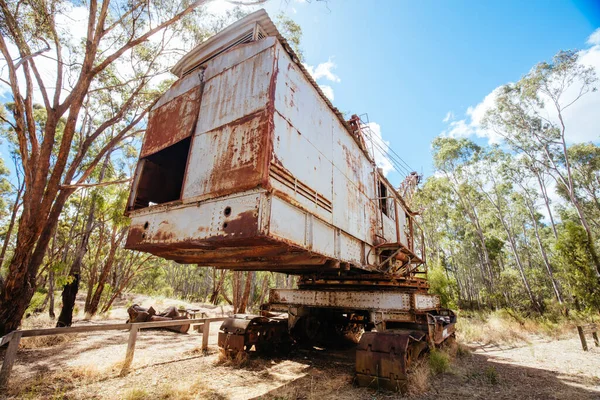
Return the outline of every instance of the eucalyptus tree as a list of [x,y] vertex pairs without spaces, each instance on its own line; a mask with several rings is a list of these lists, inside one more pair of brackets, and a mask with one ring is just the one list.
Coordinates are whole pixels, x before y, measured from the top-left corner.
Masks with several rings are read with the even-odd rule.
[[[518,186],[518,194],[516,194],[521,201],[530,217],[530,222],[533,232],[541,257],[555,296],[558,302],[562,304],[563,300],[559,284],[555,276],[554,267],[551,261],[551,250],[552,246],[547,245],[543,236],[543,224],[541,223],[542,215],[538,210],[538,202],[540,198],[544,198],[545,205],[548,205],[544,194],[537,191],[540,177],[537,170],[530,168],[531,165],[526,158],[510,157],[501,169],[501,173],[509,180]],[[547,208],[551,222],[554,237],[557,241],[558,236],[551,212],[549,208]]]
[[[592,143],[580,143],[571,145],[568,149],[568,153],[571,164],[574,186],[575,195],[579,201],[585,214],[596,231],[600,230],[600,147]],[[559,186],[558,191],[561,196],[568,200],[569,195],[563,186]]]
[[567,144],[567,135],[569,131],[563,114],[584,96],[596,90],[597,77],[593,68],[585,66],[579,62],[579,53],[575,51],[561,51],[556,54],[551,62],[542,62],[516,83],[503,86],[497,97],[495,106],[488,111],[483,125],[502,136],[515,151],[524,155],[532,162],[549,173],[566,195],[569,201],[575,209],[579,220],[586,233],[586,244],[597,273],[600,276],[600,261],[596,248],[594,235],[589,219],[586,215],[580,199],[577,194],[577,184],[575,180],[573,166]]
[[[164,87],[165,74],[174,55],[185,46],[194,45],[189,40],[203,23],[200,7],[210,0],[172,2],[138,1],[125,2],[92,0],[89,4],[67,1],[22,1],[0,0],[0,49],[8,76],[3,81],[10,89],[14,104],[13,113],[1,120],[14,131],[24,174],[25,186],[14,251],[0,293],[0,335],[17,328],[36,287],[36,277],[67,199],[81,185],[86,183],[99,163],[112,148],[125,141],[132,140],[143,128],[144,118]],[[81,38],[76,36],[77,28],[73,22],[77,13],[86,15]],[[42,104],[45,117],[43,125],[35,122],[35,103]]]
[[481,263],[484,280],[489,288],[493,287],[494,273],[486,243],[486,239],[484,229],[478,209],[478,205],[481,201],[481,194],[477,192],[471,183],[472,173],[471,167],[480,158],[482,148],[466,138],[459,139],[446,137],[437,137],[432,141],[434,165],[452,183],[450,186],[461,205],[465,215],[472,224],[476,233],[482,258]]
[[495,211],[495,215],[504,230],[524,287],[531,303],[536,310],[541,312],[542,307],[538,300],[534,295],[531,285],[525,270],[525,266],[519,251],[517,240],[519,228],[515,222],[517,218],[517,207],[511,203],[511,197],[513,193],[513,186],[510,180],[502,179],[502,174],[499,173],[510,159],[509,155],[503,152],[498,147],[492,147],[482,158],[478,163],[479,179],[474,179],[481,193],[483,193]]

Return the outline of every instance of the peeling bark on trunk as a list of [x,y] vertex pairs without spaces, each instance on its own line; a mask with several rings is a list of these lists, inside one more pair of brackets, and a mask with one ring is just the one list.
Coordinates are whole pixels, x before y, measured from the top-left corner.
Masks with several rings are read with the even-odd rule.
[[[3,265],[5,258],[6,253],[15,224],[19,207],[20,207],[20,202],[22,193],[24,189],[24,181],[21,186],[17,192],[16,198],[12,208],[11,217],[7,230],[2,248],[0,252],[0,267]],[[4,284],[3,283],[2,277],[0,275],[0,285]]]

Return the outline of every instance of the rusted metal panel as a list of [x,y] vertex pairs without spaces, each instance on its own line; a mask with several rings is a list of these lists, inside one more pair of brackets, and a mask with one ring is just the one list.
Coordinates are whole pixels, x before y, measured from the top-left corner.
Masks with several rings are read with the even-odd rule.
[[259,216],[261,201],[265,195],[260,193],[252,193],[244,196],[234,196],[216,201],[207,201],[197,205],[180,206],[171,208],[163,207],[132,217],[131,225],[126,247],[134,249],[161,246],[183,246],[187,243],[191,244],[195,242],[247,238],[255,237],[260,234],[259,229]]
[[157,101],[152,107],[152,111],[157,109],[161,107],[176,98],[195,88],[198,88],[201,83],[203,79],[203,75],[202,70],[198,70],[198,71],[194,73],[184,77],[174,82],[171,86]]
[[[316,252],[333,258],[336,257],[335,250],[335,239],[334,235],[335,229],[330,225],[314,217],[306,219],[310,222],[307,227],[312,233],[312,249]],[[340,258],[338,253],[337,258]]]
[[333,173],[334,202],[333,219],[333,224],[353,236],[364,241],[370,242],[367,233],[367,203],[370,201],[359,191],[357,186],[344,175],[342,171],[335,166]]
[[340,243],[340,249],[339,253],[342,260],[353,264],[354,265],[361,265],[365,264],[364,257],[363,242],[356,238],[343,232],[340,232],[338,239]]
[[237,192],[256,187],[266,181],[267,171],[265,166],[268,155],[266,145],[266,138],[270,133],[270,125],[268,115],[264,110],[246,117],[206,133],[200,133],[194,136],[188,164],[187,173],[183,190],[183,202],[196,201],[203,198],[213,198],[227,193]]
[[442,309],[437,312],[427,314],[428,332],[430,341],[436,344],[440,344],[455,333],[457,317],[453,311],[446,309]]
[[400,233],[400,242],[407,247],[408,247],[408,242],[407,238],[408,230],[407,221],[407,217],[404,209],[398,205],[397,209],[399,233]]
[[[325,220],[332,223],[332,162],[326,158],[315,145],[308,140],[307,136],[298,131],[277,112],[274,112],[274,135],[271,173],[273,178],[270,183],[276,189],[286,194],[302,205],[303,208]],[[278,87],[286,81],[285,71],[281,71]],[[312,133],[322,133],[316,130]]]
[[310,235],[307,235],[306,223],[307,213],[293,206],[278,197],[273,197],[271,203],[271,217],[269,234],[275,238],[279,238],[312,250],[312,244],[310,239]]
[[396,292],[368,291],[354,291],[350,290],[340,291],[311,290],[291,289],[271,289],[270,294],[269,303],[274,304],[300,305],[304,306],[323,307],[334,307],[358,310],[390,310],[407,311],[411,309],[411,302],[410,295],[406,293]]
[[355,367],[358,386],[395,391],[405,391],[407,386],[407,354],[410,337],[408,334],[400,335],[395,333],[379,332],[365,332],[362,336],[356,350],[356,363]]
[[384,214],[383,213],[382,219],[383,217],[383,224],[384,228],[383,235],[388,242],[396,242],[397,240],[396,227],[396,222],[391,219],[391,218]]
[[[331,109],[321,97],[298,66],[292,62],[289,55],[280,44],[276,44],[279,76],[275,93],[274,106],[276,111],[308,142],[324,157],[331,162],[333,155],[332,138],[334,114]],[[289,165],[290,170],[295,174],[295,168],[299,165]]]
[[413,294],[414,298],[415,310],[422,311],[439,309],[440,305],[440,300],[439,296],[420,293]]
[[168,99],[169,93],[178,92],[181,87],[192,86],[189,90],[171,99],[152,111],[149,118],[148,125],[140,154],[140,158],[153,154],[186,138],[192,135],[194,131],[200,107],[200,100],[201,94],[199,86],[190,85],[197,82],[193,79],[188,79],[183,82],[178,82],[166,93]]
[[267,37],[265,39],[248,43],[242,44],[231,49],[227,52],[227,56],[218,56],[212,59],[206,64],[206,68],[204,72],[204,76],[205,80],[209,80],[213,77],[222,73],[240,63],[274,46],[276,42],[276,37]]
[[334,227],[314,217],[309,213],[274,195],[272,201],[270,231],[270,235],[274,237],[300,246],[308,250],[330,257],[335,257]]
[[[202,133],[212,131],[219,127],[237,121],[255,113],[260,110],[265,109],[270,99],[269,90],[274,70],[274,48],[269,48],[239,63],[217,75],[205,80],[200,116],[196,133]],[[226,52],[217,58],[231,58],[232,63],[238,61],[231,52]]]
[[333,127],[334,134],[333,149],[333,163],[347,179],[350,182],[357,186],[358,190],[368,198],[375,199],[375,191],[374,180],[370,177],[374,167],[370,162],[352,136],[348,133],[343,125],[336,121]]
[[[143,213],[144,206],[156,202],[151,199],[130,212],[134,222],[127,247],[148,251],[184,262],[207,263],[230,269],[273,269],[297,272],[359,268],[370,271],[381,261],[374,246],[386,242],[402,241],[404,232],[403,213],[399,213],[397,231],[396,222],[385,216],[381,221],[377,190],[379,179],[373,163],[360,144],[303,70],[277,39],[268,38],[232,48],[202,63],[202,73],[195,70],[175,84],[158,102],[151,117],[159,121],[149,128],[144,151],[154,151],[193,130],[193,116],[197,121],[189,153],[180,202],[189,208],[149,206],[153,213]],[[243,194],[254,190],[267,192],[258,207],[235,227],[243,233],[228,234],[219,224],[226,223],[203,211],[201,221],[197,210],[209,210],[207,204],[234,194]],[[191,103],[200,110],[190,111]],[[146,222],[153,227],[142,229]],[[237,249],[231,249],[234,238]]]

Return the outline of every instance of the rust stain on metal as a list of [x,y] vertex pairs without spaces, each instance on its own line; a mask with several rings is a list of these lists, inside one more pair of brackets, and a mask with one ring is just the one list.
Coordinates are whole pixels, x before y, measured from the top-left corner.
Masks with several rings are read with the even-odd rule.
[[134,226],[132,225],[129,229],[128,235],[126,241],[125,247],[128,248],[135,248],[139,243],[143,241],[144,237],[144,230],[142,227],[138,226]]
[[141,151],[140,158],[153,154],[193,134],[198,116],[200,107],[200,92],[197,86],[151,112]]
[[395,391],[403,391],[406,389],[407,375],[407,353],[410,336],[406,334],[401,335],[393,333],[371,332],[366,332],[362,337],[356,350],[356,368],[357,378],[359,386],[372,386],[373,381],[377,381],[376,386]]
[[[258,216],[256,211],[247,211],[238,215],[238,217],[230,220],[226,220],[223,225],[223,230],[225,235],[246,236],[255,236],[258,230]],[[215,240],[219,240],[219,236],[214,236]]]
[[268,159],[268,153],[265,142],[270,133],[270,127],[269,118],[263,110],[255,114],[245,116],[213,131],[202,134],[211,136],[212,147],[217,150],[212,155],[214,163],[203,195],[209,195],[213,198],[261,186],[266,182],[268,171],[265,165]]

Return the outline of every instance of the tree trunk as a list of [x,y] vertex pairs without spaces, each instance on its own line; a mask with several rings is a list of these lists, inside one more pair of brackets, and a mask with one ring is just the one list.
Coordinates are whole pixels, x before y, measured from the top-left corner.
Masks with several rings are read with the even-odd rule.
[[544,202],[550,218],[551,224],[555,239],[558,240],[558,235],[554,219],[550,205],[550,202],[547,194],[546,187],[541,176],[540,177],[540,172],[536,170],[534,173],[538,181],[539,186],[543,196]]
[[241,279],[242,271],[232,271],[232,297],[233,307],[234,313],[238,313],[241,297]]
[[476,208],[469,196],[463,196],[459,191],[460,184],[453,174],[451,179],[446,172],[447,177],[455,183],[451,187],[458,198],[470,221],[475,228],[481,246],[483,257],[483,265],[487,270],[488,278],[483,281],[491,291],[494,283],[494,276],[491,264],[489,253],[486,246],[485,237],[479,219]]
[[85,310],[87,311],[91,302],[94,288],[96,284],[97,274],[97,266],[100,262],[100,256],[102,251],[104,240],[104,224],[101,224],[98,234],[98,243],[95,254],[94,258],[91,262],[91,267],[89,271],[87,286],[88,288],[86,295],[85,306]]
[[[2,248],[0,252],[0,267],[3,265],[5,258],[6,253],[14,227],[19,207],[20,207],[20,201],[22,193],[24,189],[24,182],[23,182],[17,192],[17,195],[14,203],[12,209],[10,221],[7,230]],[[2,278],[0,275],[0,286],[2,283]]]
[[501,223],[505,230],[514,257],[525,288],[532,305],[538,312],[542,312],[541,306],[535,298],[531,289],[531,287],[525,273],[521,258],[519,256],[514,236],[503,215],[500,202],[496,203],[492,201],[491,197],[486,193],[486,195],[498,213],[498,217]]
[[212,293],[210,299],[210,303],[214,304],[215,306],[218,302],[218,297],[221,292],[224,282],[226,276],[225,271],[226,270],[222,270],[218,271],[220,272],[218,281],[217,282],[216,275],[217,269],[213,267],[213,288]]
[[249,270],[246,274],[246,276],[245,285],[243,293],[241,297],[237,313],[245,313],[247,308],[248,304],[249,297],[252,284],[252,279],[254,272]]
[[553,273],[553,269],[550,263],[544,246],[540,236],[539,231],[535,217],[533,206],[528,200],[527,205],[534,229],[534,233],[542,256],[546,270],[551,281],[552,287],[558,302],[561,304],[563,303],[562,296],[559,289],[558,284],[555,279]]
[[51,269],[49,273],[49,297],[50,295],[49,304],[49,316],[51,319],[55,319],[54,302],[54,289],[55,291],[54,282],[54,271]]
[[[96,198],[96,194],[92,193],[90,197],[91,204],[85,225],[81,241],[76,251],[76,256],[69,273],[69,277],[71,277],[71,281],[64,286],[62,297],[63,301],[62,309],[58,319],[56,327],[69,327],[72,323],[73,311],[79,286],[81,275],[81,268],[83,261],[88,249],[88,243],[93,229],[93,225],[95,214]],[[108,152],[103,163],[100,173],[98,181],[102,182],[107,167],[110,161],[110,152]]]
[[[74,190],[66,189],[60,192],[47,219],[43,221],[35,219],[30,219],[32,215],[31,210],[24,209],[19,222],[19,229],[17,233],[17,242],[14,253],[9,266],[9,273],[5,281],[0,294],[0,335],[4,335],[9,332],[17,329],[35,291],[37,273],[47,249],[61,212],[67,199]],[[41,231],[38,237],[35,231]]]
[[90,318],[97,313],[101,297],[107,280],[114,263],[116,253],[127,230],[124,227],[117,235],[117,237],[111,240],[111,247],[109,251],[109,254],[102,270],[97,282],[97,286],[95,290],[89,305],[85,310],[86,313]]
[[265,272],[265,273],[261,287],[261,290],[258,304],[260,305],[264,304],[264,300],[266,296],[268,289],[268,277],[269,279],[268,273]]

